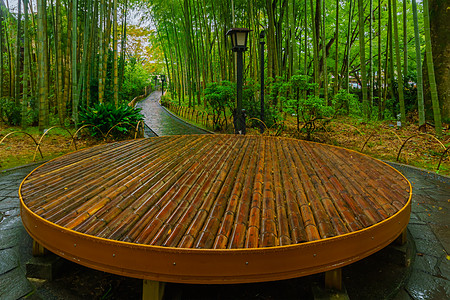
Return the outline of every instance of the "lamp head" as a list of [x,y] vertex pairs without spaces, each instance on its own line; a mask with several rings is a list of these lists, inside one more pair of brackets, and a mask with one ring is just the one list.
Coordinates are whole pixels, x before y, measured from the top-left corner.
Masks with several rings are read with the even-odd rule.
[[235,51],[246,51],[247,49],[248,32],[253,31],[246,28],[231,28],[226,34],[226,35],[231,37],[232,46],[232,50]]
[[265,32],[266,31],[262,30],[259,35],[260,40],[261,39],[264,39],[265,37]]

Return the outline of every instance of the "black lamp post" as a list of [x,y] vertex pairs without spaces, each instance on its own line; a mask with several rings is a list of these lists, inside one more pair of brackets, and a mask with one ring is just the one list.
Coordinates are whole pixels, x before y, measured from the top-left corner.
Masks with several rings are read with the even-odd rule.
[[260,78],[260,117],[261,121],[260,128],[261,135],[264,131],[264,50],[265,40],[264,42],[265,34],[265,30],[261,31],[259,36],[260,38],[260,73],[261,71]]
[[161,75],[162,91],[162,95],[164,95],[164,84],[166,80],[166,76],[164,75],[165,74]]
[[232,47],[232,51],[237,53],[237,96],[236,109],[234,113],[235,134],[245,134],[246,130],[245,125],[245,116],[242,109],[242,97],[243,75],[243,52],[247,50],[247,44],[248,34],[251,30],[244,28],[232,28],[225,34],[231,36]]

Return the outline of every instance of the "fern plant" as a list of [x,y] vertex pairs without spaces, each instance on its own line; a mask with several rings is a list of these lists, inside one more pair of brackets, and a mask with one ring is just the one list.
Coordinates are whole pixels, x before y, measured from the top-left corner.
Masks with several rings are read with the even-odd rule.
[[96,127],[89,126],[88,128],[92,137],[102,138],[102,133],[105,134],[111,129],[112,129],[110,133],[113,139],[123,139],[129,137],[134,131],[139,121],[143,120],[143,116],[140,112],[141,108],[134,108],[126,105],[122,105],[116,108],[114,104],[109,104],[100,103],[82,110],[79,115],[79,126],[88,124],[93,125]]

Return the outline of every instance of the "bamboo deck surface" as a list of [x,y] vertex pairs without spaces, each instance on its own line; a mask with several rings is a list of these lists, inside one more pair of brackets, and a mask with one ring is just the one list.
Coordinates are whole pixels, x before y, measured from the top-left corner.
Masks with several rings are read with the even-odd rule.
[[119,245],[138,244],[180,249],[251,249],[296,245],[350,234],[369,228],[394,216],[408,204],[412,192],[409,183],[400,173],[382,162],[349,150],[320,144],[291,139],[261,136],[211,135],[194,135],[151,138],[107,144],[76,152],[51,161],[33,171],[22,183],[20,191],[24,211],[68,231],[112,241],[127,242]]

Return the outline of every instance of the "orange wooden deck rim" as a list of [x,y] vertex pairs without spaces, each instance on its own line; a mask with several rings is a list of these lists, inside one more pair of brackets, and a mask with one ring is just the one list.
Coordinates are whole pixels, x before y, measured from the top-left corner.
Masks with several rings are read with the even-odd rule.
[[21,215],[25,228],[34,239],[56,254],[88,267],[121,275],[158,281],[188,283],[240,283],[279,280],[322,272],[346,265],[370,255],[392,242],[407,226],[410,214],[411,187],[408,181],[394,169],[379,161],[355,152],[336,147],[291,139],[261,136],[209,135],[160,137],[107,144],[75,152],[53,160],[37,168],[25,178],[20,187]]

